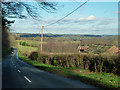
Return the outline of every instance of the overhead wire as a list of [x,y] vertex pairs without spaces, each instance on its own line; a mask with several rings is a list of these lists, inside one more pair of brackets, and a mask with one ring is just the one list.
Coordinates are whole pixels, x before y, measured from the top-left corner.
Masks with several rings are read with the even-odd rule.
[[[89,0],[87,0],[87,1],[83,3],[72,11],[66,15],[54,22],[44,26],[42,27],[45,28],[52,25],[57,23],[67,17],[73,13],[81,7],[86,4]],[[55,34],[50,33],[51,34],[53,35]],[[40,33],[39,31],[38,36]],[[49,32],[46,30],[48,32],[49,34]],[[40,31],[41,31],[41,30],[40,29]],[[34,36],[34,38],[35,38],[35,37]]]
[[73,13],[81,7],[86,4],[89,0],[88,0],[82,4],[69,13],[63,17],[58,20],[54,22],[44,26],[45,27],[47,27],[57,23],[67,17]]

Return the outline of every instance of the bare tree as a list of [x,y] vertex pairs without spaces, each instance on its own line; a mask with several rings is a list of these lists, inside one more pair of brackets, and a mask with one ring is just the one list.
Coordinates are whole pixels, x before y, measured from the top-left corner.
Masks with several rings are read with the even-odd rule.
[[[0,20],[2,20],[2,24],[0,24],[0,28],[2,26],[1,30],[2,32],[2,53],[4,57],[5,55],[10,47],[10,42],[11,44],[9,34],[8,32],[10,24],[16,22],[14,21],[10,21],[6,18],[20,18],[18,19],[27,18],[29,16],[35,19],[39,19],[37,18],[41,17],[41,13],[39,12],[38,11],[38,10],[42,10],[42,9],[49,13],[52,13],[56,11],[57,9],[57,3],[48,2],[44,1],[46,0],[39,2],[36,0],[35,0],[34,4],[33,2],[20,2],[20,0],[14,0],[14,2],[6,2],[3,0],[4,1],[0,1]],[[27,13],[26,15],[22,13],[26,12]]]
[[[42,2],[35,0],[34,1],[36,2],[21,2],[18,0],[14,0],[14,2],[1,2],[2,13],[1,15],[5,18],[9,18],[7,17],[12,18],[18,18],[22,19],[23,18],[27,18],[27,16],[31,16],[33,18],[37,18],[41,17],[41,13],[37,11],[44,9],[42,10],[44,10],[49,13],[54,13],[57,9],[57,3],[50,2],[46,2],[45,0],[40,1]],[[23,15],[23,11],[27,13],[26,16],[24,13]],[[8,20],[4,21],[7,22],[7,21]],[[8,23],[10,23],[9,21]]]

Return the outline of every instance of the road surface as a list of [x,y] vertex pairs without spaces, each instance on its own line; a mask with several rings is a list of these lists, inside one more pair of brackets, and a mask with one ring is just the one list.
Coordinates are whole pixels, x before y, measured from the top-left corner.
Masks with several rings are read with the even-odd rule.
[[17,58],[17,53],[12,53],[11,55],[2,62],[2,86],[3,90],[5,88],[93,88],[98,89],[100,88],[90,85],[86,84],[77,80],[74,80],[66,78],[59,76],[56,75],[45,71],[40,70],[34,67],[29,65]]

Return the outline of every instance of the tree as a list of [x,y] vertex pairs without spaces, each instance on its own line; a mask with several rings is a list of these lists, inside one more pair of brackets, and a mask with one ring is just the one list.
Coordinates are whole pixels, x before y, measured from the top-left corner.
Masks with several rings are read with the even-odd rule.
[[[46,0],[39,2],[37,0],[33,0],[37,2],[20,2],[19,0],[15,0],[15,2],[1,2],[2,6],[2,16],[12,18],[22,18],[20,19],[25,18],[27,18],[28,15],[34,18],[36,18],[40,17],[40,12],[39,14],[38,10],[42,9],[49,13],[53,13],[56,9],[57,11],[57,3],[47,2],[44,1]],[[27,12],[26,16],[25,14],[24,16],[23,11]]]
[[[49,13],[53,13],[56,9],[57,11],[57,3],[47,2],[44,0],[40,1],[42,2],[37,2],[37,0],[35,0],[34,4],[26,2],[20,2],[20,0],[16,0],[13,2],[8,2],[0,1],[0,6],[1,6],[0,10],[1,8],[0,13],[1,17],[0,18],[2,18],[2,29],[1,27],[2,31],[2,48],[3,56],[6,56],[3,54],[5,54],[4,52],[10,48],[10,41],[9,32],[8,34],[9,27],[11,24],[12,23],[16,22],[14,21],[10,21],[6,18],[17,18],[21,19],[23,18],[27,18],[27,16],[29,16],[35,19],[40,17],[40,13],[38,12],[37,11],[41,9],[42,9]],[[23,13],[24,10],[27,14],[25,16]]]
[[[41,0],[41,2],[36,0],[33,0],[36,2],[20,2],[20,0],[14,0],[14,2],[4,2],[4,0],[3,1],[2,3],[0,0],[1,8],[2,8],[0,12],[2,17],[2,26],[4,27],[6,25],[10,26],[12,22],[13,23],[16,21],[8,21],[7,18],[21,18],[19,19],[27,18],[29,16],[35,19],[37,19],[41,17],[40,12],[37,11],[41,9],[42,9],[49,13],[54,13],[57,9],[57,3],[50,2],[46,2],[46,0]],[[22,12],[26,12],[27,13],[26,15]]]

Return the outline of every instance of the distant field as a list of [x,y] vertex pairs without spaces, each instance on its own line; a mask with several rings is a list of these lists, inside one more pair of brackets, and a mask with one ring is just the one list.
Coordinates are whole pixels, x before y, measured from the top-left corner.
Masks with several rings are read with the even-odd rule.
[[[74,35],[71,34],[67,35],[57,35],[57,37],[51,36],[53,35],[47,35],[52,37],[44,37],[43,42],[43,51],[49,53],[76,53],[78,52],[77,49],[79,46],[86,46],[90,47],[83,52],[86,53],[93,53],[98,54],[106,52],[107,50],[113,46],[119,47],[118,40],[118,36],[110,36],[104,35],[106,36],[96,35]],[[32,35],[26,34],[19,34],[22,35],[27,35],[31,37],[20,37],[16,39],[18,40],[15,40],[24,46],[36,47],[36,48],[40,49],[40,45],[41,43],[40,39],[42,38],[38,37],[38,36],[33,38],[34,35],[37,35],[35,34],[30,34]]]
[[[22,46],[22,49],[20,46],[19,49],[20,50],[24,53],[28,52],[29,53],[30,53],[37,50],[37,48],[28,46]],[[17,47],[18,49],[18,46]]]
[[[28,40],[15,40],[18,42],[23,42],[21,43],[26,42],[27,44],[27,45],[35,47],[37,47],[42,43],[40,41]],[[44,45],[46,42],[43,42]]]

